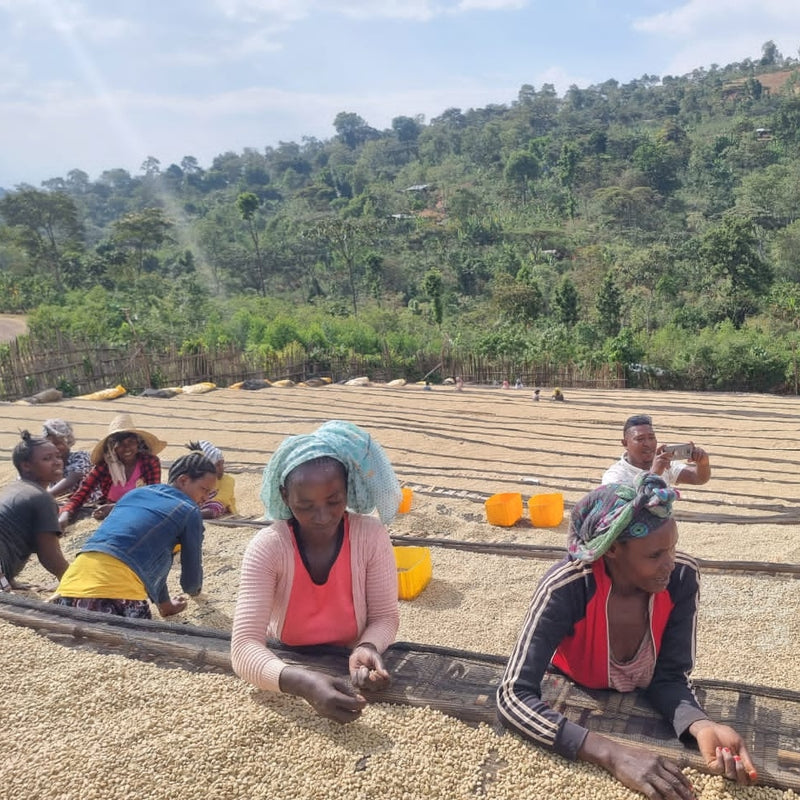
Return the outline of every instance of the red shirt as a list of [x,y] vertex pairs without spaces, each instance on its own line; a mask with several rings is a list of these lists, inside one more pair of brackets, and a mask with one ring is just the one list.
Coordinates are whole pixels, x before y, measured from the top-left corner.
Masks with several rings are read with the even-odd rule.
[[321,584],[314,583],[302,559],[296,540],[293,536],[294,576],[283,626],[280,636],[281,641],[288,646],[301,646],[326,644],[347,646],[357,638],[358,630],[352,593],[351,564],[349,526],[346,518],[342,545],[325,582]]
[[[573,633],[562,640],[552,659],[553,665],[583,686],[595,689],[606,689],[611,687],[609,659],[610,652],[608,632],[607,604],[611,588],[611,582],[601,557],[591,565],[597,589],[587,604],[584,617],[575,623]],[[650,631],[657,655],[661,648],[662,638],[674,605],[671,595],[665,590],[652,595],[652,609],[650,621]]]

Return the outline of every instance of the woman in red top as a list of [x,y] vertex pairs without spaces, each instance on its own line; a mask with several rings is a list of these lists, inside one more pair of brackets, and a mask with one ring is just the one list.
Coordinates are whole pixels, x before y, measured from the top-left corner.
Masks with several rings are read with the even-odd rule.
[[[366,703],[360,689],[381,687],[390,679],[381,655],[395,638],[399,622],[396,565],[389,535],[383,523],[392,519],[400,501],[400,488],[387,457],[369,434],[349,422],[332,421],[310,434],[291,437],[278,446],[266,468],[261,495],[273,524],[257,533],[245,552],[232,632],[231,659],[236,674],[261,689],[301,696],[321,715],[343,723],[357,718]],[[349,677],[333,677],[316,670],[288,664],[267,646],[269,637],[289,646],[336,645],[349,648]],[[368,514],[377,507],[381,520]]]
[[709,719],[694,693],[689,677],[694,664],[699,578],[697,564],[690,556],[676,551],[678,533],[671,506],[677,495],[659,476],[644,472],[633,487],[616,484],[603,485],[582,498],[571,511],[567,558],[547,571],[537,589],[497,693],[499,719],[504,725],[528,739],[567,758],[588,761],[604,768],[627,786],[654,800],[692,800],[693,787],[674,761],[641,748],[628,745],[592,731],[558,713],[542,699],[541,682],[550,663],[580,686],[624,692],[640,689],[683,742],[695,742],[710,771],[749,786],[758,776],[742,737],[734,729]]
[[72,523],[80,510],[94,491],[95,487],[99,487],[102,493],[97,507],[92,514],[95,519],[101,520],[107,517],[116,502],[129,491],[141,486],[161,483],[161,464],[156,454],[162,451],[167,444],[152,433],[136,428],[129,414],[119,414],[110,422],[108,434],[95,445],[90,456],[94,466],[62,508],[59,518],[62,528]]

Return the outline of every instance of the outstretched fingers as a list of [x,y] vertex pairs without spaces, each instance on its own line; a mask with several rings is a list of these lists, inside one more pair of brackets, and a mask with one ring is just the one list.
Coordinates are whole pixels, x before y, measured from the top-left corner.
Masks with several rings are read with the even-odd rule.
[[658,767],[650,778],[650,782],[653,792],[646,795],[653,800],[695,800],[696,796],[692,784],[675,763],[667,759],[659,759]]

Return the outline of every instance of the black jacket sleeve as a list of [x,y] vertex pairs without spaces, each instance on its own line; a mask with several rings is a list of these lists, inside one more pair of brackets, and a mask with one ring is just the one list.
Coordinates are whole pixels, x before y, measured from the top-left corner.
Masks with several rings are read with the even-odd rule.
[[677,736],[681,739],[694,721],[707,718],[694,693],[689,676],[694,666],[696,647],[696,632],[699,598],[699,574],[696,562],[689,556],[678,552],[669,588],[674,605],[664,632],[653,678],[645,693],[651,703],[673,727]]
[[497,692],[497,705],[500,723],[523,736],[568,758],[575,759],[587,733],[586,729],[568,720],[561,714],[549,707],[541,698],[541,681],[555,651],[562,640],[573,632],[574,624],[585,612],[589,578],[585,566],[575,561],[563,561],[548,571],[535,591],[525,621]]

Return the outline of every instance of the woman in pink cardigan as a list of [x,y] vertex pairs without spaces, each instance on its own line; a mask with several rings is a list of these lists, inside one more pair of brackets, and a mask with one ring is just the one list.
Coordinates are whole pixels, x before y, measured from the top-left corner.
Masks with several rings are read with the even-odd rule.
[[[350,423],[332,420],[311,434],[289,437],[276,450],[265,469],[261,496],[273,524],[257,533],[245,552],[232,632],[231,654],[234,671],[259,689],[284,692],[302,697],[321,715],[342,723],[358,718],[366,702],[359,689],[383,687],[389,680],[381,655],[394,640],[399,624],[396,566],[389,536],[383,523],[391,521],[400,502],[400,486],[384,451],[365,431]],[[314,670],[287,664],[266,646],[270,636],[288,646],[335,645],[350,647],[349,678],[335,678]],[[365,515],[377,508],[381,520]]]

